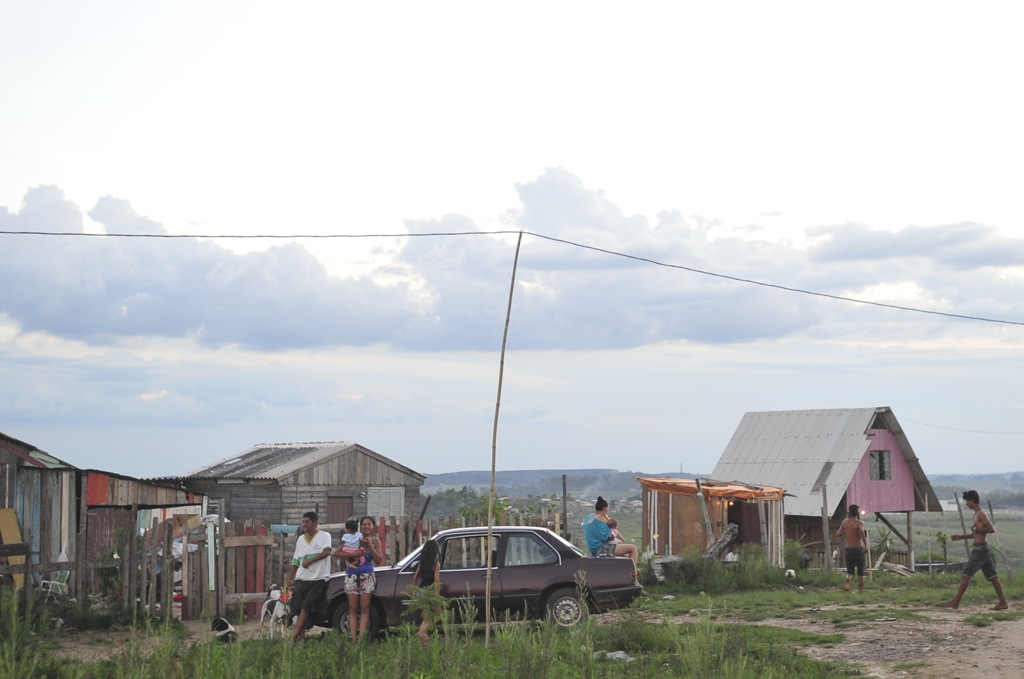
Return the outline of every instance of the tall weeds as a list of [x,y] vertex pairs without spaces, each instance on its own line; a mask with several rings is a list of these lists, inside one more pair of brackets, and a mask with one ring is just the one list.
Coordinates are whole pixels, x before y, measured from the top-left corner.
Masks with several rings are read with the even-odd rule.
[[[695,623],[677,624],[655,614],[649,601],[606,616],[588,618],[569,630],[536,621],[497,623],[490,644],[485,644],[481,627],[472,622],[474,610],[463,602],[444,612],[430,648],[420,648],[415,625],[395,629],[380,639],[355,643],[331,630],[294,648],[286,639],[247,639],[234,643],[220,643],[206,637],[186,639],[175,622],[139,627],[102,662],[73,664],[48,658],[44,647],[49,640],[32,629],[32,618],[19,609],[14,596],[7,593],[0,598],[0,675],[5,679],[305,679],[372,676],[450,679],[507,679],[524,676],[534,679],[621,679],[624,674],[652,679],[667,677],[727,677],[731,679],[751,679],[772,676],[826,676],[819,671],[794,663],[814,663],[800,655],[796,660],[772,652],[771,645],[786,650],[776,639],[755,638],[713,621],[710,603]],[[616,652],[625,654],[627,659],[615,659]]]

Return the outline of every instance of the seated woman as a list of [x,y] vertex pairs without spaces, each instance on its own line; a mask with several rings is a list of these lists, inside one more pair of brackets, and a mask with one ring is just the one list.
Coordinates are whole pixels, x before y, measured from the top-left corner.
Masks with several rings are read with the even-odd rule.
[[635,578],[637,574],[636,566],[638,558],[638,551],[635,545],[623,543],[616,544],[611,529],[608,524],[608,503],[603,497],[599,496],[595,504],[595,511],[587,516],[583,523],[584,535],[586,539],[588,551],[594,556],[627,556],[632,559],[634,565],[633,574]]

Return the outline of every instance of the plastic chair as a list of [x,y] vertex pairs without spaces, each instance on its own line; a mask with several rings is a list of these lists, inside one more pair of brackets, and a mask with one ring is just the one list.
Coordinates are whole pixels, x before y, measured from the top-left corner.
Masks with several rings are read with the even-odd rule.
[[47,600],[55,600],[67,594],[67,582],[71,572],[66,570],[58,572],[56,579],[52,580],[41,580],[39,586],[41,591],[45,593]]

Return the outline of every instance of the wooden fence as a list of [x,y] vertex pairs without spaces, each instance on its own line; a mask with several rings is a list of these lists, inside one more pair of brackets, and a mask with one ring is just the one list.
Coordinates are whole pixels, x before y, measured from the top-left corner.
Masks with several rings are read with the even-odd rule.
[[[84,573],[101,571],[96,581],[107,583],[106,599],[109,604],[115,596],[123,611],[135,609],[158,617],[172,613],[184,619],[196,619],[230,612],[256,618],[271,584],[282,584],[289,571],[296,538],[295,530],[274,532],[269,522],[252,520],[229,522],[222,519],[182,531],[179,558],[169,546],[175,543],[175,530],[182,527],[173,521],[155,522],[144,535],[131,535],[123,552],[118,557],[89,561],[68,561],[32,564],[29,558],[11,560],[28,562],[7,564],[4,557],[29,556],[28,544],[0,545],[0,582],[5,576],[22,574],[27,582],[35,584],[41,579],[52,580],[59,571],[69,571],[68,594],[85,607],[88,597],[76,597],[77,593],[86,590]],[[399,517],[381,517],[376,524],[387,564],[394,564],[439,530],[461,526],[486,524],[486,517],[452,515],[444,518],[429,517],[421,522]],[[560,514],[529,517],[503,513],[496,516],[495,525],[542,525],[561,533],[562,524]],[[343,528],[341,524],[320,524],[319,528],[331,533],[333,546],[337,548]]]

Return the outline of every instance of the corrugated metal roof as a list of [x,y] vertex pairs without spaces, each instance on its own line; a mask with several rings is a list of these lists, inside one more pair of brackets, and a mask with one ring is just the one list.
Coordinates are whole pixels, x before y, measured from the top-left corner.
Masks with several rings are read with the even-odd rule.
[[30,466],[41,467],[49,469],[74,469],[78,468],[30,444],[0,432],[0,447],[23,460]]
[[745,414],[712,473],[712,477],[782,487],[795,496],[786,500],[786,515],[820,516],[822,507],[821,486],[825,486],[830,516],[841,501],[869,445],[867,433],[877,417],[896,439],[915,479],[917,511],[942,511],[938,500],[909,442],[889,407],[752,412]]
[[259,444],[246,451],[184,474],[183,478],[240,479],[278,479],[344,452],[358,450],[365,454],[378,459],[410,475],[425,479],[425,476],[353,442],[338,441],[330,442],[285,443]]

